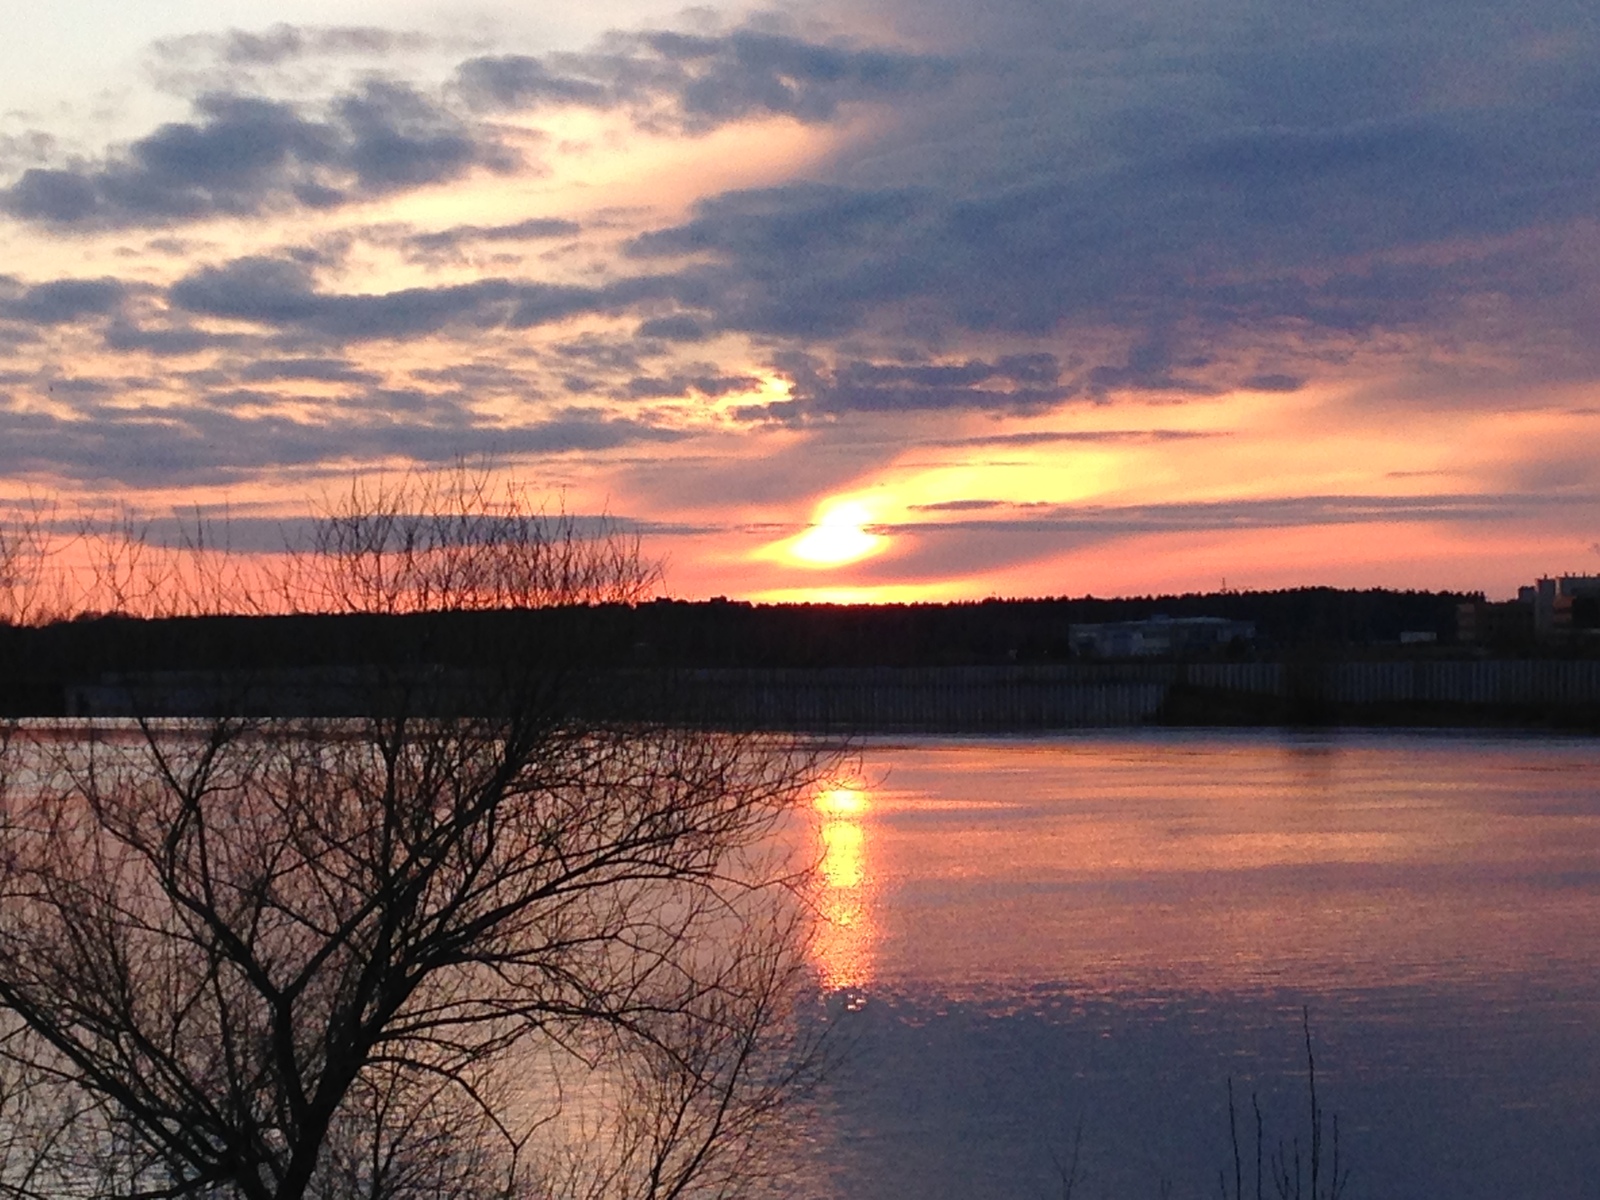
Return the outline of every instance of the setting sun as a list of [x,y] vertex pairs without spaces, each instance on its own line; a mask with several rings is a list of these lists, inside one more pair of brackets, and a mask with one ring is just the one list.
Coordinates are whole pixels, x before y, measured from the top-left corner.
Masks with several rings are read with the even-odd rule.
[[886,546],[887,539],[864,528],[872,519],[868,508],[859,501],[842,501],[825,507],[816,522],[789,545],[788,555],[799,562],[816,566],[834,566],[856,561],[878,552]]
[[241,1200],[410,1192],[585,1200],[639,1193],[884,1200],[1245,1195],[1250,1122],[1259,1197],[1600,1197],[1600,338],[1600,0],[1432,2],[748,0],[172,0],[9,5],[0,63],[0,1200],[168,1192]]

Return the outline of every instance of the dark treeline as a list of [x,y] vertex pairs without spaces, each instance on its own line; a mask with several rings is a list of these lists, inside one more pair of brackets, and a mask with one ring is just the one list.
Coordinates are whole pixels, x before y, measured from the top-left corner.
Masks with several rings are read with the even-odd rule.
[[843,666],[956,666],[1068,661],[1073,657],[1068,632],[1075,625],[1169,617],[1218,617],[1255,622],[1258,636],[1255,651],[1268,654],[1297,647],[1349,648],[1396,642],[1403,631],[1431,631],[1443,642],[1454,638],[1456,605],[1470,596],[1452,593],[1307,588],[1270,592],[1236,592],[1129,598],[993,599],[970,603],[857,605],[762,605],[720,600],[698,603],[662,600],[621,615],[612,651],[625,650],[633,662],[678,666],[812,667]]
[[547,658],[551,667],[693,667],[959,666],[1070,661],[1069,629],[1073,625],[1149,618],[1207,616],[1253,621],[1258,635],[1255,643],[1229,652],[1265,658],[1312,648],[1336,652],[1394,644],[1405,631],[1433,632],[1442,644],[1452,641],[1459,593],[1303,589],[1115,599],[988,600],[974,603],[862,605],[764,605],[725,600],[570,606],[536,610],[375,615],[212,616],[148,619],[97,617],[36,627],[0,626],[0,667],[5,708],[38,712],[54,710],[62,687],[131,671],[246,671],[285,668],[429,663],[483,667],[514,646],[519,654]]

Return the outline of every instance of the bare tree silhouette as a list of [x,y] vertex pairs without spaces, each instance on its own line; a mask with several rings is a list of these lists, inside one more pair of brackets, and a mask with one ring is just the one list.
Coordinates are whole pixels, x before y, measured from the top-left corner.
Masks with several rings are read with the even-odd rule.
[[[496,669],[451,674],[406,668],[371,677],[370,704],[355,718],[251,717],[224,704],[209,720],[140,720],[73,731],[9,730],[0,752],[0,1195],[15,1197],[506,1197],[661,1198],[735,1194],[761,1166],[765,1140],[816,1060],[805,1007],[804,922],[791,858],[772,834],[828,767],[825,755],[796,740],[574,720],[537,646],[495,645]],[[458,482],[353,492],[320,521],[316,538],[284,577],[286,598],[311,596],[322,611],[433,613],[644,596],[656,571],[615,528],[588,529],[460,487]],[[188,576],[221,588],[228,575]]]
[[54,548],[51,527],[57,510],[53,502],[33,496],[0,506],[0,624],[27,624],[50,619],[58,615],[60,600],[54,585],[58,582],[49,568],[51,555]]

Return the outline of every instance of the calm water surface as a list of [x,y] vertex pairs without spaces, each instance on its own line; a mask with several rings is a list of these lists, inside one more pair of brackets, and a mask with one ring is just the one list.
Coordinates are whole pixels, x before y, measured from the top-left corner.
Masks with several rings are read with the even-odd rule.
[[868,742],[858,775],[818,798],[816,834],[823,859],[820,905],[830,919],[814,950],[844,1053],[809,1122],[801,1190],[816,1200],[1056,1198],[1082,1128],[1075,1197],[1215,1196],[1228,1151],[1226,1085],[1260,1097],[1269,1143],[1306,1130],[1301,1006],[1310,1008],[1323,1107],[1338,1115],[1350,1197],[1451,1200],[1569,1197],[1600,1200],[1600,742],[1448,735],[1117,734],[1027,740]]

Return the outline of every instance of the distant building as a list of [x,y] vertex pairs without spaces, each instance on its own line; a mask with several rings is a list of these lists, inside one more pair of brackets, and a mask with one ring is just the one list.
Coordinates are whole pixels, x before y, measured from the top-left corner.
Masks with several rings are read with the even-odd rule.
[[[1534,604],[1531,595],[1516,600],[1502,602],[1466,601],[1457,605],[1456,641],[1461,644],[1512,649],[1530,646],[1535,641]],[[1523,587],[1522,593],[1531,593],[1536,589]]]
[[1248,645],[1256,639],[1254,622],[1214,617],[1180,617],[1156,616],[1145,620],[1070,625],[1069,640],[1074,655],[1085,658],[1120,658],[1203,655],[1235,645]]
[[1539,578],[1533,585],[1520,587],[1517,600],[1503,603],[1468,602],[1458,606],[1458,640],[1479,643],[1569,640],[1576,634],[1600,629],[1600,575],[1565,575]]
[[1519,599],[1532,604],[1535,634],[1540,640],[1561,639],[1571,636],[1574,631],[1600,628],[1600,575],[1568,575],[1541,578],[1531,587],[1519,588]]

